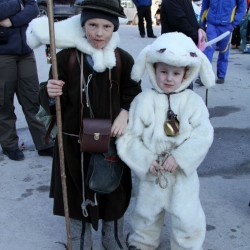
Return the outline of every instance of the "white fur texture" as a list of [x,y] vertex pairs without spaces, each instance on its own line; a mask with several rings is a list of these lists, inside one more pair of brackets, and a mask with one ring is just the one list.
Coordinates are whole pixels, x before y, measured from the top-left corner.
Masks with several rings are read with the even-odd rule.
[[158,62],[162,62],[170,65],[184,67],[188,66],[188,71],[187,71],[185,79],[179,89],[175,90],[178,92],[188,87],[189,84],[200,74],[201,79],[205,87],[211,87],[215,85],[215,76],[211,64],[207,58],[197,47],[191,39],[182,33],[178,32],[173,32],[171,33],[163,34],[155,40],[152,44],[145,47],[141,52],[135,62],[132,72],[132,78],[137,81],[141,80],[144,72],[146,70],[149,76],[151,83],[156,90],[161,93],[163,91],[157,86],[155,72],[153,65]]
[[[135,97],[131,105],[129,112],[129,122],[128,127],[124,135],[117,140],[117,145],[118,153],[121,158],[134,172],[139,179],[139,186],[135,210],[131,221],[133,226],[134,232],[129,238],[129,243],[141,249],[146,249],[150,250],[158,248],[165,210],[170,213],[172,222],[171,249],[176,249],[180,250],[189,249],[193,249],[202,250],[202,246],[205,236],[206,226],[204,213],[199,200],[199,182],[196,170],[204,159],[213,140],[213,129],[209,120],[209,114],[204,102],[201,97],[194,92],[188,89],[182,92],[170,96],[171,108],[176,115],[180,123],[180,131],[178,135],[173,137],[166,136],[163,129],[168,107],[168,97],[164,94],[160,94],[151,89],[147,89]],[[165,176],[168,182],[168,188],[162,189],[155,181],[157,177],[149,172],[150,165],[162,152],[167,152],[173,155],[179,167],[175,173],[166,172]]]
[[[80,23],[80,14],[72,17],[65,20],[59,22],[55,22],[54,26],[55,36],[55,44],[56,48],[62,49],[67,48],[75,48],[88,55],[92,56],[94,63],[93,69],[98,72],[103,72],[107,68],[113,68],[116,64],[114,49],[118,46],[119,42],[119,36],[118,32],[114,32],[111,39],[107,45],[104,49],[97,49],[93,48],[87,40],[83,29]],[[32,49],[37,48],[42,45],[50,44],[49,24],[48,19],[46,16],[34,19],[30,22],[29,26],[26,32],[27,43]]]

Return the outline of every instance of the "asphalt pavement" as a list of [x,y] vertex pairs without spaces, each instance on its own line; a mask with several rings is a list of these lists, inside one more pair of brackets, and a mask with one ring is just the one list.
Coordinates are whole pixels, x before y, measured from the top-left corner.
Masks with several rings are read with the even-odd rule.
[[[203,250],[250,250],[250,244],[250,142],[250,107],[249,103],[250,95],[250,54],[243,54],[238,50],[231,50],[227,76],[224,84],[218,85],[208,91],[207,99],[211,120],[215,130],[214,142],[205,160],[198,170],[200,178],[200,195],[207,221],[207,232]],[[65,218],[52,215],[52,200],[48,198],[49,190],[52,158],[38,156],[29,132],[24,116],[20,107],[16,101],[17,127],[19,138],[24,150],[25,160],[19,162],[11,161],[0,151],[0,250],[61,250],[65,249],[62,243],[66,243]],[[150,38],[140,38],[137,26],[122,25],[119,30],[121,38],[121,47],[129,51],[135,58],[142,48],[154,40]],[[49,65],[47,65],[43,46],[35,51],[40,82],[47,79]],[[162,236],[162,241],[158,250],[169,250],[169,227],[171,223],[166,215]],[[133,196],[128,210],[125,216],[125,234],[131,230],[129,221],[135,202],[135,196]],[[94,250],[102,250],[100,243],[100,232],[94,232]],[[201,95],[205,102],[206,94],[204,87],[194,85],[194,91]],[[160,35],[160,28],[155,25],[154,30],[156,35]],[[213,63],[215,73],[216,67],[217,51]],[[147,87],[145,76],[143,82],[143,88]],[[136,193],[136,179],[134,179],[134,193]]]

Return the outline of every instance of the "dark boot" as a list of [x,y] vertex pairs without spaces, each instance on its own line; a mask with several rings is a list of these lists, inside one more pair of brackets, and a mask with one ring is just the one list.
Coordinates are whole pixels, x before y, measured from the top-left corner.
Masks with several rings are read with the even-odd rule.
[[13,160],[18,161],[24,160],[24,156],[23,152],[20,149],[16,148],[18,149],[11,150],[3,149],[3,154],[7,155],[9,158],[9,159]]
[[72,219],[71,220],[71,232],[72,246],[72,250],[92,250],[92,239],[91,224],[83,221]]
[[243,53],[250,53],[250,42],[246,42],[246,46],[244,50],[243,49]]
[[102,244],[104,248],[104,249],[109,250],[127,250],[127,249],[123,235],[123,217],[119,219],[119,220],[107,222],[103,221],[102,226]]

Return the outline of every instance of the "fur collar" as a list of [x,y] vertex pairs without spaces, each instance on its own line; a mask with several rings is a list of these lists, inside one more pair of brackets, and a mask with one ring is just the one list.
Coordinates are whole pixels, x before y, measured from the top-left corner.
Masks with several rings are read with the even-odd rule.
[[[55,44],[56,48],[60,49],[71,48],[75,48],[82,52],[91,56],[93,60],[94,64],[93,69],[98,72],[103,72],[107,68],[112,69],[116,64],[116,60],[114,51],[119,43],[119,36],[118,32],[114,32],[111,39],[107,45],[104,49],[96,49],[91,46],[87,40],[83,29],[80,23],[80,14],[72,17],[65,20],[59,22],[55,22],[54,26],[55,34]],[[33,49],[40,47],[41,45],[50,44],[49,28],[48,23],[48,18],[44,16],[34,19],[30,22],[29,26],[26,32],[27,44]]]

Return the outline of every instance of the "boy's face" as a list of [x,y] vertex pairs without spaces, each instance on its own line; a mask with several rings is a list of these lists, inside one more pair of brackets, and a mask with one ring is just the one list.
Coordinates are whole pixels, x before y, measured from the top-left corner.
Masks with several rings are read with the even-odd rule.
[[185,67],[177,67],[173,66],[163,63],[158,63],[155,65],[156,79],[157,84],[161,90],[165,93],[168,93],[173,92],[180,87],[181,84],[184,78],[185,72]]
[[103,49],[111,39],[113,33],[114,27],[113,23],[105,19],[95,18],[94,19],[90,19],[85,22],[84,28],[87,39],[92,46],[97,49]]

